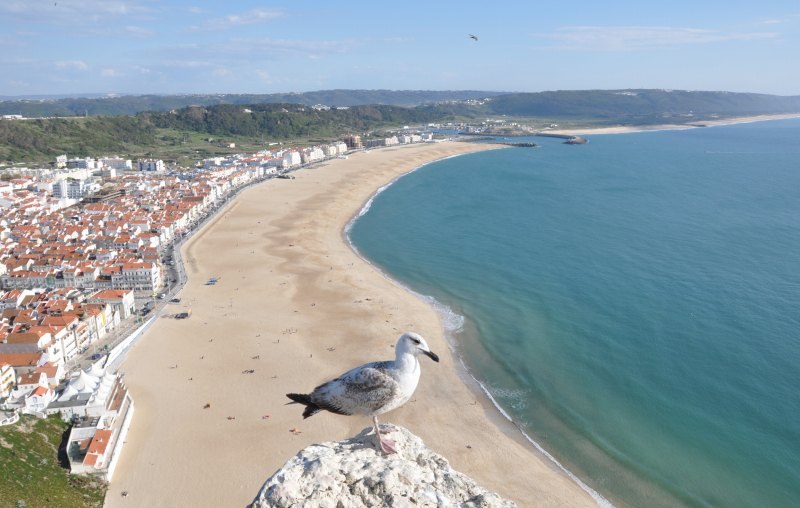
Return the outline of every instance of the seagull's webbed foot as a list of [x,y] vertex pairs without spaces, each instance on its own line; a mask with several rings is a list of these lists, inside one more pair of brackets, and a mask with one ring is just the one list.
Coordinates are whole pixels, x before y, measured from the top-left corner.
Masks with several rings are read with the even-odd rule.
[[392,440],[386,439],[379,437],[379,441],[380,447],[383,452],[388,455],[398,453],[395,447],[396,443]]
[[[392,440],[388,439],[384,439],[381,435],[382,433],[376,416],[374,416],[373,419],[375,434],[379,442],[380,449],[387,455],[397,453],[397,451],[395,447],[396,443]],[[382,432],[385,434],[398,429],[390,425],[388,426],[384,426],[384,428],[388,428],[386,432]]]

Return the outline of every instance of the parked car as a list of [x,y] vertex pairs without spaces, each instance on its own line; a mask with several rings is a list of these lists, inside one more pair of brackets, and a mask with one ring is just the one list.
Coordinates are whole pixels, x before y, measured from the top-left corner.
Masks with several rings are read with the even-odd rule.
[[103,355],[99,353],[95,353],[90,356],[91,361],[92,360],[97,360],[101,358],[102,358]]

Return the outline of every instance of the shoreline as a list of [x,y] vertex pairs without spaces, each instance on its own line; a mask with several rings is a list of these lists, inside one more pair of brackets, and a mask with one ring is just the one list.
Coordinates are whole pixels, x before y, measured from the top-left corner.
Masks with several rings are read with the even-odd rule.
[[[355,254],[365,263],[381,274],[393,284],[398,285],[414,296],[426,302],[438,314],[444,335],[451,353],[457,360],[456,371],[462,382],[478,397],[483,397],[492,405],[499,416],[516,430],[517,435],[511,433],[510,437],[533,448],[533,452],[544,458],[569,478],[592,498],[598,507],[609,508],[614,506],[610,501],[562,464],[559,460],[523,429],[513,419],[494,398],[488,388],[481,382],[469,368],[463,356],[463,352],[458,343],[457,335],[463,331],[463,326],[466,318],[444,303],[431,296],[419,293],[394,278],[361,253],[353,243],[349,235],[350,230],[355,222],[368,212],[373,202],[379,195],[398,181],[414,172],[434,163],[461,155],[456,154],[439,159],[431,160],[400,175],[376,190],[362,206],[358,212],[348,221],[343,230],[343,238]],[[490,149],[506,148],[510,145],[501,145]],[[508,434],[511,429],[502,429]]]
[[[161,317],[125,361],[126,380],[137,401],[137,411],[114,482],[110,486],[105,505],[172,503],[225,505],[249,503],[269,476],[306,445],[350,437],[369,425],[368,419],[324,414],[303,421],[296,406],[285,407],[285,392],[308,389],[357,364],[393,356],[391,346],[403,330],[421,332],[443,360],[440,365],[422,361],[424,372],[414,400],[384,417],[422,437],[427,445],[486,488],[526,506],[533,498],[539,506],[597,506],[597,500],[526,440],[514,423],[504,419],[491,398],[471,387],[461,372],[471,376],[447,338],[443,320],[430,301],[397,283],[362,257],[350,243],[346,230],[378,193],[402,176],[436,160],[499,147],[447,142],[360,153],[295,173],[296,180],[277,181],[246,190],[182,248],[189,280],[180,295],[193,316],[182,322]],[[215,286],[203,285],[210,276],[221,277]]]
[[722,126],[776,120],[800,118],[800,113],[789,113],[785,114],[761,115],[735,117],[717,120],[701,121],[693,122],[685,124],[661,124],[649,126],[617,126],[562,129],[555,129],[546,131],[547,133],[569,135],[593,135],[616,134],[671,130],[684,130],[696,128]]

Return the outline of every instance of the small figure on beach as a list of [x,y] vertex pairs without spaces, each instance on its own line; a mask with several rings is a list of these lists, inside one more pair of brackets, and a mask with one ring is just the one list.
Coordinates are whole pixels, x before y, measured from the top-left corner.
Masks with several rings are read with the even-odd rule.
[[372,416],[375,433],[381,450],[386,454],[396,453],[395,444],[392,440],[382,438],[377,416],[399,407],[409,400],[417,387],[420,375],[420,367],[417,356],[423,354],[438,362],[440,358],[432,352],[422,336],[413,332],[405,332],[399,339],[395,347],[396,355],[395,360],[369,363],[353,369],[330,381],[318,386],[309,394],[290,393],[286,395],[295,403],[306,405],[302,418],[307,418],[323,410],[342,415],[359,415]]

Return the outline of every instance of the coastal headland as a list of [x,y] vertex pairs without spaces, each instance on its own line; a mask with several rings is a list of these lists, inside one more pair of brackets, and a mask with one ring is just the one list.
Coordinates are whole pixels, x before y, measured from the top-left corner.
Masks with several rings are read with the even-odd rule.
[[[138,405],[120,462],[106,499],[106,506],[243,506],[252,501],[264,481],[299,450],[310,444],[352,437],[371,424],[368,418],[320,414],[303,421],[300,407],[288,404],[284,393],[306,391],[349,368],[370,361],[393,358],[396,339],[406,329],[421,333],[442,359],[440,364],[422,361],[422,378],[414,399],[382,419],[409,428],[431,448],[484,487],[524,506],[596,506],[592,497],[549,460],[535,452],[520,434],[467,379],[445,338],[439,316],[433,308],[374,268],[351,249],[344,235],[345,226],[379,188],[423,164],[446,157],[495,148],[499,145],[441,142],[361,152],[296,172],[294,179],[275,179],[244,191],[181,249],[189,281],[180,294],[181,302],[166,310],[129,354],[121,368]],[[187,311],[191,317],[177,321],[167,315]]]

